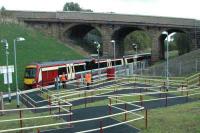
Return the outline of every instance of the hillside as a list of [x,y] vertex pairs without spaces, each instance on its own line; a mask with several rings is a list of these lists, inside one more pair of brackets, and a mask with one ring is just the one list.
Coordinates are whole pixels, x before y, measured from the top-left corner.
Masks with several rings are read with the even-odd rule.
[[[189,75],[193,73],[198,72],[200,71],[200,49],[192,51],[191,52],[171,59],[169,59],[169,72],[170,76],[180,76]],[[151,75],[164,76],[165,74],[166,61],[162,63],[154,65],[148,69],[145,73]]]
[[[61,60],[65,60],[78,59],[83,58],[83,56],[77,52],[66,46],[57,40],[53,38],[47,36],[42,33],[30,28],[28,28],[22,25],[16,24],[1,24],[0,22],[0,39],[7,39],[9,44],[9,53],[10,51],[9,58],[9,64],[14,64],[13,47],[13,40],[17,37],[24,37],[26,40],[23,42],[17,42],[17,54],[18,74],[19,78],[20,88],[22,88],[23,84],[22,79],[23,81],[24,67],[28,64],[33,62],[46,61]],[[4,51],[2,44],[0,46],[0,66],[2,66],[6,64],[5,56]],[[0,75],[0,91],[7,91],[7,89],[5,85],[3,85],[3,75]],[[16,90],[14,88],[14,84],[12,84],[12,90]]]

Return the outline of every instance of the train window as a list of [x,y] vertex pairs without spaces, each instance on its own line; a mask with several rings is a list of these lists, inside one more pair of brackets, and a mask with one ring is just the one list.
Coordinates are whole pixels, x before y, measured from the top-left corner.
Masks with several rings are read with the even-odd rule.
[[86,62],[86,70],[90,70],[90,62]]
[[100,68],[103,68],[107,67],[107,62],[100,62]]
[[122,65],[122,64],[121,60],[116,60],[116,65]]
[[98,62],[94,64],[93,63],[92,69],[98,69]]
[[133,61],[134,63],[133,58],[129,58],[128,60],[127,58],[127,63],[132,63]]
[[[112,66],[117,65],[115,66],[119,65],[123,65],[122,64],[121,60],[116,60],[114,61],[116,62],[112,61]],[[115,64],[114,65],[114,63],[115,63]]]
[[75,72],[80,72],[85,71],[85,66],[83,65],[76,65],[78,66],[74,66],[75,70]]
[[98,67],[98,63],[95,63],[95,60],[91,60],[93,61],[86,62],[86,70],[88,70],[97,69]]
[[26,68],[25,73],[25,78],[35,78],[36,74],[36,68]]
[[65,75],[67,72],[66,67],[61,67],[63,68],[59,68],[58,71],[58,75],[62,75],[64,71]]

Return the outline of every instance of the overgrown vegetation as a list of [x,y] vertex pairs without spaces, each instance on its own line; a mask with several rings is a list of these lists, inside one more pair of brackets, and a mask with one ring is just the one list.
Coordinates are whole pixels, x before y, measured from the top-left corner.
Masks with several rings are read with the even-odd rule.
[[179,55],[180,55],[190,52],[191,48],[191,43],[192,43],[190,38],[187,34],[181,33],[177,33],[179,34],[175,34],[174,39],[175,42],[178,50],[179,50]]
[[79,4],[78,3],[70,2],[66,2],[63,8],[63,11],[77,11],[90,12],[94,12],[90,9],[85,9],[81,8]]
[[143,31],[137,31],[133,32],[126,36],[124,40],[124,47],[125,51],[135,50],[132,45],[133,43],[138,44],[137,49],[139,51],[150,52],[151,50],[152,39],[151,39],[149,35]]

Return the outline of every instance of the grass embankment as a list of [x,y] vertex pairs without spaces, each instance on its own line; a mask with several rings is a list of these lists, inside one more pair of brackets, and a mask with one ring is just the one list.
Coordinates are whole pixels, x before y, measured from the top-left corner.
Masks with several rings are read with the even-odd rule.
[[[24,69],[26,65],[31,63],[34,62],[51,61],[60,60],[66,60],[79,59],[84,57],[77,52],[69,48],[68,48],[63,44],[57,40],[33,29],[20,25],[16,24],[1,24],[0,22],[0,39],[7,39],[9,44],[9,64],[12,65],[14,64],[13,44],[13,40],[17,37],[24,37],[26,40],[22,42],[17,42],[17,47],[16,45],[17,51],[17,55],[18,73],[20,88],[24,87],[23,86],[23,81]],[[0,66],[4,66],[6,63],[5,56],[2,44],[0,47],[1,50],[0,55]],[[1,75],[0,78],[0,91],[7,91],[7,89],[6,85],[3,85],[3,75]],[[11,86],[11,89],[14,90],[14,82]],[[13,76],[13,81],[15,81],[14,78],[14,73]]]
[[[146,133],[188,133],[188,132],[192,133],[196,133],[200,132],[200,126],[199,128],[200,122],[200,103],[198,100],[197,102],[189,103],[186,104],[173,106],[165,108],[153,109],[148,111],[148,129],[145,129],[144,124],[144,120],[131,123],[131,125],[135,126],[138,128],[142,129],[141,132]],[[141,113],[144,114],[144,112]]]

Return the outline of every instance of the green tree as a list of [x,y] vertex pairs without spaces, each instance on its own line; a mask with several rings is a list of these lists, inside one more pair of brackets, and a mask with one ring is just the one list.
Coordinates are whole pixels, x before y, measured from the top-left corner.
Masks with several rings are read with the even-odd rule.
[[64,6],[63,11],[81,11],[81,8],[78,3],[70,2],[69,3],[67,2]]
[[126,36],[125,40],[124,38],[124,43],[125,51],[130,51],[128,50],[133,49],[132,45],[130,44],[134,44],[132,43],[138,44],[138,50],[145,51],[149,50],[151,47],[152,40],[151,39],[148,35],[148,34],[143,31],[137,31],[133,32]]
[[189,52],[191,48],[190,49],[191,40],[189,36],[189,35],[182,33],[177,33],[174,37],[177,47],[177,48],[179,51],[179,55],[185,54],[185,53]]
[[0,10],[0,16],[5,17],[9,15],[6,11],[6,9],[3,5]]
[[6,11],[6,9],[3,5],[0,10],[2,12]]
[[66,2],[63,8],[63,11],[79,11],[90,12],[94,12],[90,9],[82,9],[78,3],[71,2],[67,2],[67,4]]

